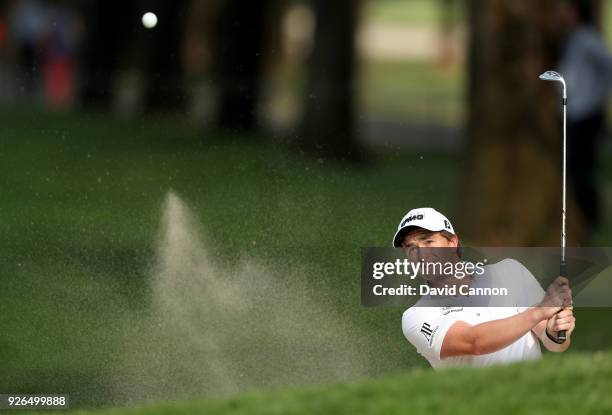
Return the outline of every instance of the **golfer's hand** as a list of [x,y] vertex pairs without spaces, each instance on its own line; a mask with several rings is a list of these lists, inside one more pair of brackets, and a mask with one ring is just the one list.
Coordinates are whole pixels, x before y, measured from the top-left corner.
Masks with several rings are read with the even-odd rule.
[[568,338],[572,335],[571,334],[575,328],[575,322],[576,320],[573,314],[573,307],[569,307],[555,314],[550,318],[548,320],[547,325],[547,329],[550,334],[556,337],[558,336],[558,331],[565,330]]
[[555,315],[560,310],[565,307],[571,307],[572,303],[572,293],[569,287],[569,279],[560,276],[553,281],[548,287],[542,300],[537,306],[541,315],[542,319],[549,319]]

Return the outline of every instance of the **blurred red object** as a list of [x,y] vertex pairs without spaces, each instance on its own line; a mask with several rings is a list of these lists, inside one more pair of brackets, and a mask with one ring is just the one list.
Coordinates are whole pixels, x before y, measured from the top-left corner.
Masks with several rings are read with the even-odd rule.
[[7,27],[6,22],[4,18],[0,18],[0,46],[5,46],[7,38]]
[[49,104],[52,108],[57,110],[65,108],[72,104],[73,94],[72,90],[74,65],[68,57],[57,56],[49,59],[45,65],[44,72],[44,81],[45,95]]

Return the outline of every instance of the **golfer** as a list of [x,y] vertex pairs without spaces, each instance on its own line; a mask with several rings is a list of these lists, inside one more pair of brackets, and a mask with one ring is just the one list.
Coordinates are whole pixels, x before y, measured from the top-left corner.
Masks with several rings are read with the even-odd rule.
[[[470,276],[460,279],[451,276],[445,279],[425,277],[427,285],[434,288],[452,285],[469,285],[473,287],[493,281],[506,281],[512,285],[521,287],[524,298],[513,299],[518,303],[497,307],[487,307],[477,299],[466,296],[466,307],[448,307],[448,300],[425,295],[412,307],[404,312],[402,318],[402,329],[405,336],[421,355],[425,357],[434,369],[455,366],[469,366],[480,367],[541,358],[540,342],[551,352],[563,352],[569,347],[571,335],[575,327],[575,319],[571,308],[554,307],[554,300],[560,298],[567,304],[571,302],[571,292],[566,278],[558,277],[545,292],[530,272],[520,263],[509,258],[494,264],[485,266],[487,278]],[[439,212],[431,208],[412,209],[401,221],[393,240],[393,246],[403,248],[409,256],[418,248],[459,248],[460,242],[449,220]],[[559,330],[566,330],[567,340],[561,343],[556,336]],[[526,304],[535,304],[530,307],[522,306]]]

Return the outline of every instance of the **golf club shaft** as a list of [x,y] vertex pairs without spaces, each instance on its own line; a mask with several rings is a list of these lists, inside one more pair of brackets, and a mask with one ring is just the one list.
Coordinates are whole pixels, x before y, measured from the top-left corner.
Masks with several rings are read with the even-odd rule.
[[[565,261],[566,237],[566,168],[567,170],[566,163],[567,158],[566,145],[566,113],[567,99],[564,91],[563,106],[563,139],[562,182],[562,219],[561,242],[561,262],[564,263]],[[565,91],[565,84],[564,89]]]
[[[567,267],[565,254],[566,244],[566,161],[567,157],[566,150],[566,110],[567,104],[566,89],[565,82],[563,85],[563,102],[562,100],[563,108],[563,149],[562,172],[562,218],[561,241],[561,253],[560,276],[567,278]],[[566,341],[566,330],[560,330],[557,334],[557,338],[561,341]]]

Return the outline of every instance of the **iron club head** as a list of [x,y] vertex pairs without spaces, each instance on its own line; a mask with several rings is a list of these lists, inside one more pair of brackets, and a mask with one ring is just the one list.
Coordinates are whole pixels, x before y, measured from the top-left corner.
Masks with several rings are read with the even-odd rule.
[[566,84],[564,79],[562,75],[559,73],[555,71],[549,70],[539,75],[539,79],[541,80],[548,81],[559,82],[562,84],[563,88],[563,93],[564,103],[565,105],[565,100],[567,97]]
[[549,70],[539,75],[539,79],[547,81],[554,81],[563,82],[564,80],[563,76],[557,72],[555,71]]

